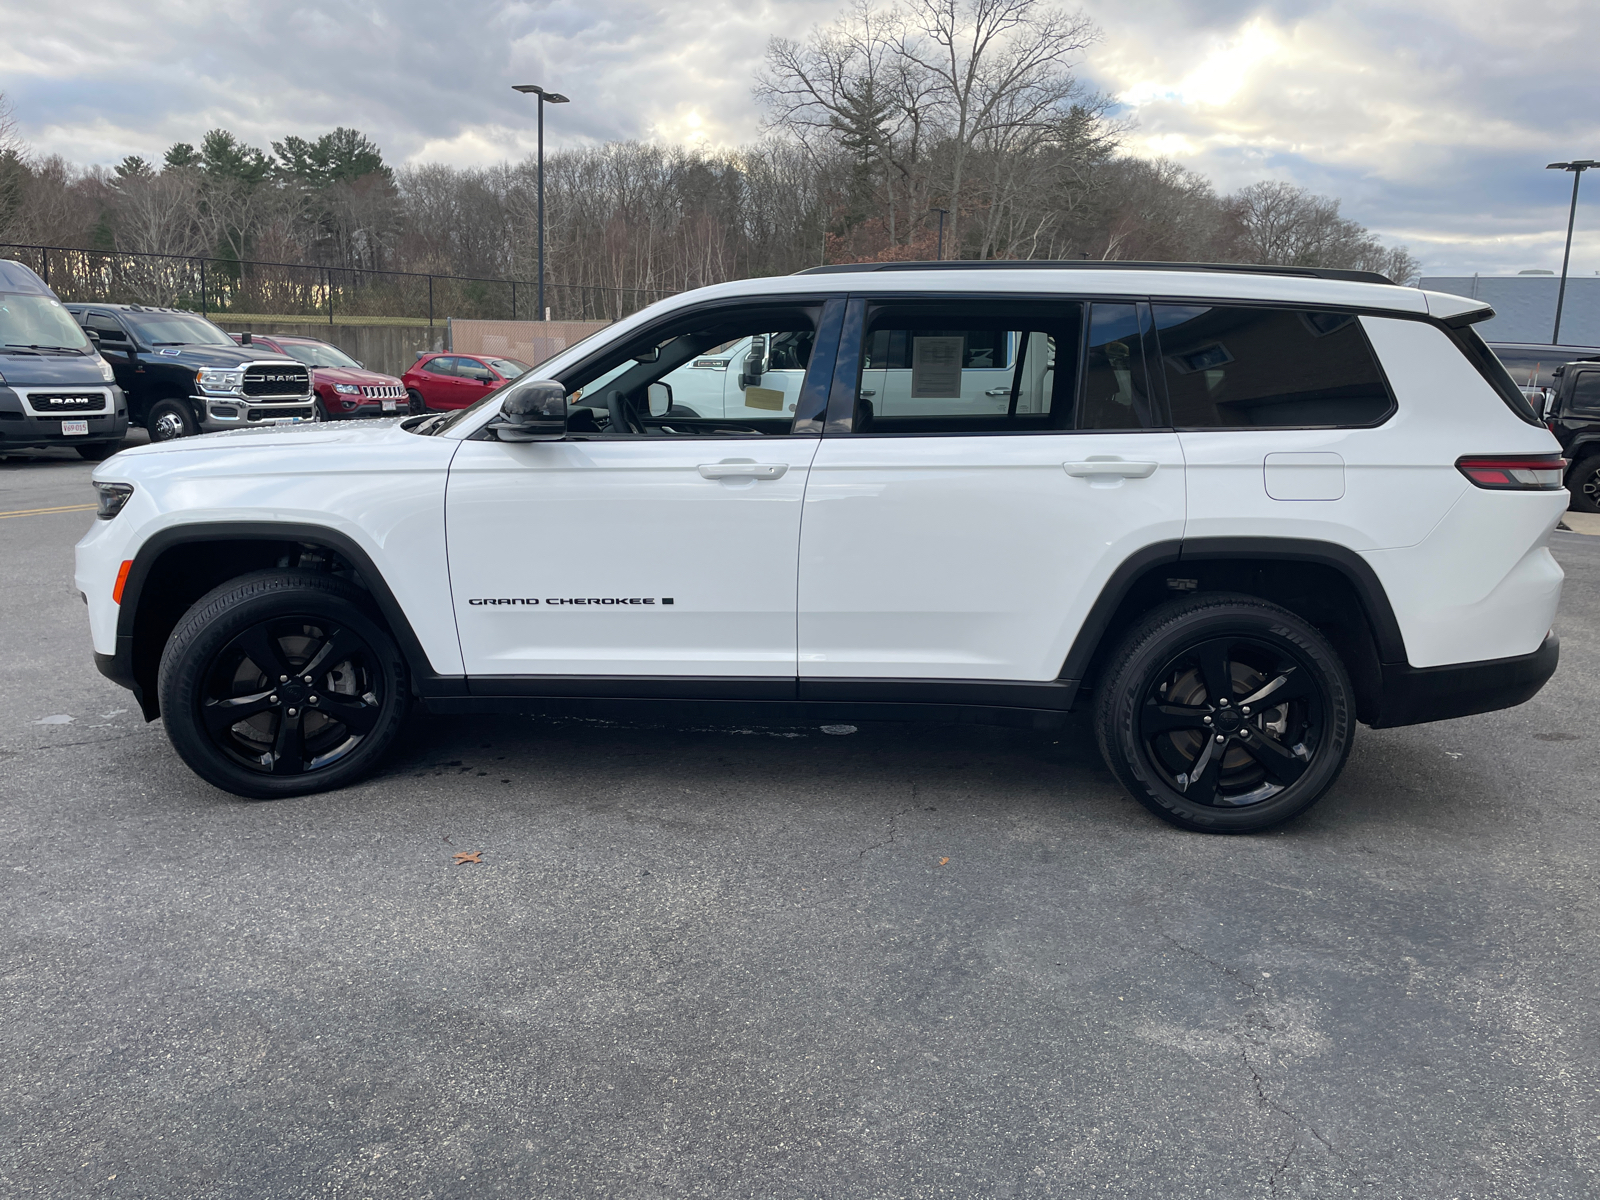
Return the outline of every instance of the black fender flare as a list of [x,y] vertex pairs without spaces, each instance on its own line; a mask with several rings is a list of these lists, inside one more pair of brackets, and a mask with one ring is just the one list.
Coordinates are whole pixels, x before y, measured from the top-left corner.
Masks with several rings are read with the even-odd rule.
[[465,676],[440,675],[434,670],[408,618],[382,574],[365,550],[349,535],[324,526],[263,521],[259,522],[201,522],[176,525],[156,532],[138,548],[125,581],[117,619],[116,650],[112,656],[96,655],[97,666],[105,676],[133,690],[148,720],[159,714],[154,695],[147,696],[134,670],[134,640],[140,601],[152,569],[165,553],[176,546],[208,542],[280,542],[316,545],[330,550],[350,564],[373,599],[407,661],[414,691],[421,696],[466,696]]
[[1360,555],[1343,546],[1318,540],[1264,537],[1218,537],[1165,541],[1145,547],[1131,555],[1114,570],[1084,621],[1063,664],[1060,679],[1082,681],[1112,619],[1137,580],[1158,565],[1237,559],[1282,562],[1306,562],[1333,568],[1350,583],[1362,605],[1382,665],[1408,663],[1403,636],[1386,593],[1374,570]]

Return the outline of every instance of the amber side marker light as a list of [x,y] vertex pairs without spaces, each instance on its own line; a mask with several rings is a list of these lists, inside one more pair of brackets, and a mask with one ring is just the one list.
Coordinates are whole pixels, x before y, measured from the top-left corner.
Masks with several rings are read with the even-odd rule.
[[1492,490],[1521,490],[1554,491],[1562,489],[1566,460],[1558,454],[1540,455],[1473,455],[1460,457],[1455,465],[1475,486]]
[[120,605],[125,585],[134,560],[126,560],[121,563],[113,589],[113,602]]

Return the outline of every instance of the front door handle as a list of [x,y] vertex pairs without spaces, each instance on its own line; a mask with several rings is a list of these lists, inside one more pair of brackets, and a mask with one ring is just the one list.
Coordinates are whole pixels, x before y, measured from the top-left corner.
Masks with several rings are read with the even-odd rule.
[[1159,464],[1152,461],[1132,461],[1115,458],[1091,458],[1086,461],[1064,463],[1063,467],[1069,476],[1081,478],[1112,477],[1141,479],[1149,477],[1155,472]]
[[989,389],[984,392],[985,396],[989,397],[1008,396],[1011,389],[1008,387],[998,387]]
[[704,478],[710,480],[740,478],[773,480],[782,477],[788,469],[787,463],[726,462],[699,465],[698,472]]

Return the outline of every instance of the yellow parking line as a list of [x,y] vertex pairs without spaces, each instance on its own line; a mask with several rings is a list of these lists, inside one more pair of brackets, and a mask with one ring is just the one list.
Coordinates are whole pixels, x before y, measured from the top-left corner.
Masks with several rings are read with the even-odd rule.
[[80,504],[75,505],[48,507],[0,512],[0,519],[16,517],[68,512],[89,511],[97,508],[98,504]]

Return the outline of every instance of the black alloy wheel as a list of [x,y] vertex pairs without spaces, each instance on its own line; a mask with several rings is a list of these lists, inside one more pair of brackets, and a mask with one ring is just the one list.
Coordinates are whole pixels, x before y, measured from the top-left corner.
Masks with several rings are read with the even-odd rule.
[[229,581],[196,603],[179,623],[162,656],[159,687],[162,714],[175,748],[195,772],[228,792],[262,798],[302,794],[342,786],[364,775],[393,743],[407,708],[405,663],[387,632],[373,615],[361,590],[343,579],[310,573],[273,571]]
[[1275,825],[1312,805],[1332,784],[1348,755],[1354,718],[1351,688],[1336,654],[1318,630],[1288,611],[1252,597],[1216,595],[1175,602],[1153,612],[1113,655],[1097,709],[1097,731],[1106,760],[1129,791],[1159,815],[1184,828],[1246,833]]
[[199,434],[200,428],[191,406],[185,401],[173,398],[159,401],[151,407],[146,419],[147,428],[152,442],[162,442]]
[[1568,476],[1568,488],[1571,495],[1570,507],[1575,510],[1590,513],[1600,513],[1600,454],[1583,459],[1573,468]]

